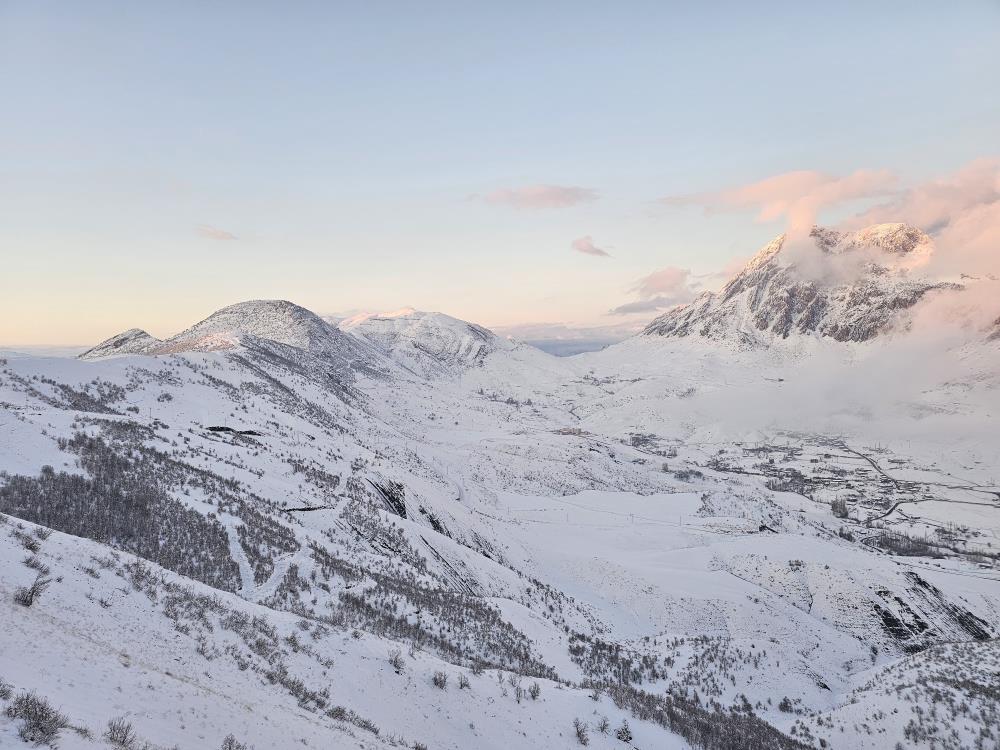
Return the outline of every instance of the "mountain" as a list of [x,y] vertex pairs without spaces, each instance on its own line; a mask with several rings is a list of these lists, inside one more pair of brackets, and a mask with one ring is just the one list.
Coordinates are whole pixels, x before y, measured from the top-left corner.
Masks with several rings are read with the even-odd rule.
[[498,335],[485,327],[436,312],[427,312],[406,308],[392,313],[358,315],[340,322],[341,329],[371,345],[398,364],[422,378],[429,379],[465,379],[488,388],[495,379],[509,384],[513,381],[533,382],[548,377],[543,373],[560,368],[553,357],[533,347]]
[[642,333],[646,335],[672,337],[698,336],[753,347],[798,335],[813,335],[838,341],[864,342],[906,324],[905,313],[931,292],[961,290],[960,284],[921,277],[920,268],[933,251],[931,239],[920,230],[901,224],[879,224],[853,233],[815,227],[808,240],[792,247],[783,234],[764,247],[717,293],[705,292],[690,304],[674,308],[652,321]]
[[285,300],[251,300],[223,308],[182,332],[161,341],[138,329],[132,329],[102,343],[80,356],[84,361],[125,354],[160,355],[193,352],[233,351],[243,348],[277,348],[276,354],[298,357],[305,355],[334,367],[338,373],[346,375],[353,371],[383,373],[389,363],[377,350],[348,335],[305,308]]
[[350,346],[349,341],[338,329],[307,309],[285,300],[253,300],[236,304],[220,309],[202,321],[166,340],[156,349],[156,353],[171,353],[185,351],[212,351],[233,349],[244,343],[248,337],[275,342],[318,354],[335,351],[344,346]]
[[87,361],[100,359],[115,356],[146,354],[163,343],[143,330],[137,328],[133,328],[112,337],[100,343],[79,355],[79,359]]
[[368,342],[405,367],[425,377],[433,377],[445,374],[456,374],[469,368],[482,366],[488,356],[501,349],[510,349],[511,345],[487,329],[440,313],[416,311],[410,307],[393,313],[355,316],[339,323],[341,329]]

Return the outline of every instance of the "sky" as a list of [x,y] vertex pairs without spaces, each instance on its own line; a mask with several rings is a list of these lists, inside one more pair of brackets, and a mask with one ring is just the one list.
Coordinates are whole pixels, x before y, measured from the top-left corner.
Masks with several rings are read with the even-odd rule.
[[601,3],[71,2],[0,0],[0,345],[88,345],[134,325],[160,337],[175,333],[225,305],[252,298],[287,298],[324,315],[411,307],[439,311],[506,331],[620,330],[641,325],[662,309],[714,285],[765,242],[797,222],[839,220],[1000,152],[1000,2],[922,2]]

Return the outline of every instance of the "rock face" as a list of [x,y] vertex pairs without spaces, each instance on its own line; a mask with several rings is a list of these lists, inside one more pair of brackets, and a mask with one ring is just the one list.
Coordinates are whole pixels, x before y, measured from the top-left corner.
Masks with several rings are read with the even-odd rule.
[[163,343],[140,328],[133,328],[108,339],[79,355],[78,359],[91,361],[116,356],[144,354]]
[[865,342],[905,322],[902,314],[934,290],[961,290],[961,285],[921,278],[918,267],[934,250],[930,239],[920,230],[901,224],[882,224],[847,234],[816,226],[804,247],[787,247],[784,234],[765,246],[748,264],[717,293],[705,292],[690,304],[673,309],[653,320],[643,334],[678,337],[695,335],[750,346],[765,345],[771,341],[801,334],[822,336],[840,341]]

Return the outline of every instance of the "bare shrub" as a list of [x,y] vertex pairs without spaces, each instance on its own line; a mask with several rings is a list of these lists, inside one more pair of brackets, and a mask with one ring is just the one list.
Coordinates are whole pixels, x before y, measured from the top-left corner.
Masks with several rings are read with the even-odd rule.
[[22,724],[17,734],[22,740],[39,745],[46,745],[53,746],[57,740],[61,731],[69,726],[67,717],[52,707],[47,700],[32,692],[27,692],[19,695],[6,710],[8,717],[21,720]]
[[606,716],[602,716],[599,721],[596,728],[602,734],[607,734],[610,728],[610,721]]
[[220,750],[252,750],[252,748],[244,743],[238,741],[233,734],[228,734],[223,741]]
[[539,683],[536,681],[529,687],[528,692],[532,700],[537,700],[541,692],[541,688]]
[[44,591],[51,582],[51,579],[45,578],[40,572],[30,587],[19,587],[16,591],[14,597],[15,602],[26,607],[30,607]]
[[447,686],[448,676],[444,671],[436,671],[431,679],[434,686],[442,690],[446,689]]
[[514,689],[515,699],[519,704],[522,700],[525,692],[522,686],[520,677],[512,674],[508,678],[508,683]]
[[342,706],[335,706],[326,711],[326,715],[335,720],[340,721],[348,722],[356,726],[377,736],[379,735],[380,731],[379,727],[371,720],[360,716],[354,712]]
[[388,661],[389,663],[397,673],[401,673],[404,667],[404,662],[401,649],[397,648],[393,648],[389,653]]
[[137,737],[132,724],[122,717],[109,720],[104,736],[108,743],[122,750],[131,750],[136,747]]
[[37,540],[30,537],[24,534],[21,538],[22,545],[30,552],[37,553],[41,548],[41,547]]
[[633,737],[627,720],[623,720],[622,724],[616,732],[616,738],[620,741],[628,743],[632,741]]
[[42,575],[49,575],[50,570],[41,560],[37,555],[28,555],[22,562],[25,566],[35,570]]
[[468,678],[464,673],[460,673],[458,677],[458,685],[460,689],[465,689],[470,688],[470,682]]
[[588,728],[586,723],[577,718],[574,717],[573,724],[575,735],[579,744],[584,746],[589,745],[590,739],[589,740]]
[[0,699],[5,700],[9,700],[13,693],[13,686],[1,679],[0,680]]

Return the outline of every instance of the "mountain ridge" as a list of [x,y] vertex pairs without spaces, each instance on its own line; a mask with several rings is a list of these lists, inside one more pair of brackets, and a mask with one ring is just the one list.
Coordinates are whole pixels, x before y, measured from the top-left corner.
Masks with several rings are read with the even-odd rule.
[[933,252],[932,240],[918,229],[902,224],[881,224],[850,233],[814,226],[808,242],[792,246],[783,234],[764,246],[719,292],[704,292],[690,304],[673,308],[652,321],[639,335],[673,337],[697,336],[756,348],[797,335],[814,335],[839,341],[861,343],[905,326],[904,313],[933,291],[961,291],[962,284],[923,277],[918,271]]

